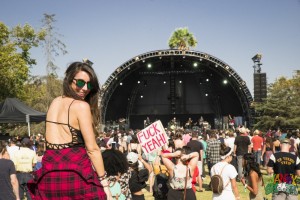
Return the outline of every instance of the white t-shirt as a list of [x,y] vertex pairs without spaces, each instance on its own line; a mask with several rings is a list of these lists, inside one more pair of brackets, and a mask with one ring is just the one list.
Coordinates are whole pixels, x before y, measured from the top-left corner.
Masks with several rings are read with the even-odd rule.
[[18,146],[9,146],[11,147],[7,147],[7,151],[9,154],[11,160],[12,158],[13,157],[15,152],[19,150],[21,148]]
[[[225,162],[218,162],[212,167],[211,172],[211,176],[215,175],[216,174],[221,174],[221,175],[223,179],[224,189],[220,195],[218,194],[213,194],[213,200],[235,199],[235,197],[233,193],[231,183],[231,179],[235,179],[238,174],[234,166]],[[221,170],[222,171],[222,175],[221,172]],[[222,170],[223,169],[223,172]]]
[[225,145],[231,148],[231,152],[233,152],[234,148],[234,144],[235,138],[234,137],[230,137],[225,140]]

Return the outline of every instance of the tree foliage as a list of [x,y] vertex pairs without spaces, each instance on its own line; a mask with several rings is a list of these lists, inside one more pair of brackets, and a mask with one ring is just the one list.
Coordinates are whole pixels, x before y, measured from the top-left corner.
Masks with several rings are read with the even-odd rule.
[[189,32],[188,28],[184,27],[186,28],[179,28],[174,31],[171,36],[168,44],[171,49],[175,49],[173,48],[184,50],[189,50],[190,47],[196,47],[197,43],[197,41],[193,34]]
[[298,72],[293,78],[289,79],[282,77],[278,78],[275,82],[268,87],[268,92],[267,99],[261,103],[255,103],[256,116],[256,122],[254,127],[262,130],[275,129],[287,129],[300,128],[300,75]]
[[29,68],[36,63],[35,59],[31,58],[30,49],[38,46],[40,42],[44,39],[45,35],[45,31],[35,31],[30,25],[26,24],[23,27],[19,25],[11,29],[4,24],[5,23],[0,22],[0,72],[1,76],[0,83],[1,87],[0,94],[0,101],[2,101],[8,97],[17,97],[24,100],[24,84],[27,80],[29,75]]

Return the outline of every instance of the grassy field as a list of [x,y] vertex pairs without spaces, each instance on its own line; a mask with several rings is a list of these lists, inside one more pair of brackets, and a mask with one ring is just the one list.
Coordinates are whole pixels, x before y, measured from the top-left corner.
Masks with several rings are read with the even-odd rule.
[[[196,192],[196,194],[197,200],[207,200],[212,199],[212,191],[208,190],[208,186],[210,179],[207,175],[206,177],[203,182],[203,189],[206,191],[202,192]],[[242,200],[248,200],[249,198],[249,192],[247,189],[245,193],[244,186],[242,185],[243,184],[239,182],[237,183],[239,192],[241,199]],[[144,188],[145,195],[145,199],[148,200],[154,200],[152,193],[149,193],[149,185],[145,190]],[[271,177],[267,175],[265,170],[262,170],[262,171],[264,175],[264,181],[267,182]],[[271,194],[267,196],[264,196],[269,200],[273,199]],[[298,195],[298,200],[300,200],[300,195]],[[195,187],[198,188],[198,186]],[[207,172],[205,173],[207,174]]]

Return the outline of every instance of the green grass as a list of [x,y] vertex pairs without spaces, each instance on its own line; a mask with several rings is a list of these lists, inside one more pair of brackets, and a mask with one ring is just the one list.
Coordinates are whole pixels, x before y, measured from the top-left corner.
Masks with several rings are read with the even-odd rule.
[[[196,192],[196,194],[197,200],[208,200],[212,199],[212,191],[208,190],[208,185],[211,177],[207,176],[206,177],[203,181],[203,189],[206,191],[202,192]],[[244,186],[243,187],[242,183],[238,182],[237,185],[238,185],[238,189],[241,199],[242,200],[248,200],[249,198],[249,192],[247,189],[245,193]],[[145,195],[145,199],[148,200],[154,200],[152,193],[149,193],[149,184],[147,188],[143,190]],[[267,175],[266,171],[262,169],[264,180],[267,183],[271,177]],[[272,198],[272,195],[270,194],[266,196],[265,197],[269,200],[273,199]],[[298,200],[300,200],[300,195],[298,195]],[[208,174],[207,172],[206,170],[206,174]],[[198,186],[195,187],[198,188]]]

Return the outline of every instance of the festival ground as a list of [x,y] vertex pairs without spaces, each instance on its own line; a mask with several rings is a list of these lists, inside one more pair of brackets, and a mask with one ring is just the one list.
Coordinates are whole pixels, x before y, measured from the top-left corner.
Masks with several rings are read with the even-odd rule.
[[[206,176],[206,177],[203,181],[203,192],[196,192],[196,194],[197,200],[208,200],[212,199],[212,191],[208,189],[210,188],[208,186],[210,179],[207,175]],[[249,193],[248,189],[245,193],[244,187],[241,182],[239,182],[237,183],[239,192],[241,199],[242,200],[249,200]],[[152,193],[149,193],[149,183],[147,189],[144,189],[145,199],[148,200],[154,200]],[[268,182],[271,178],[264,169],[261,169],[263,176],[265,182]],[[266,196],[265,197],[269,200],[273,199],[272,198],[272,195],[270,194]],[[298,194],[299,192],[298,199],[299,200],[300,200],[300,191],[298,187]],[[208,173],[208,171],[206,167],[206,174],[209,174]],[[196,185],[197,190],[198,189],[198,185]]]

